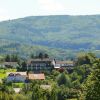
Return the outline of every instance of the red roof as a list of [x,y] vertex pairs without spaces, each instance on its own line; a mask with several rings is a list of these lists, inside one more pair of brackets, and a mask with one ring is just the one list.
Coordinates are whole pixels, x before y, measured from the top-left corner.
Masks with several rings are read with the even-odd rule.
[[41,74],[31,74],[27,75],[29,76],[29,79],[36,80],[34,79],[40,80],[44,80],[45,79],[45,75],[43,73]]

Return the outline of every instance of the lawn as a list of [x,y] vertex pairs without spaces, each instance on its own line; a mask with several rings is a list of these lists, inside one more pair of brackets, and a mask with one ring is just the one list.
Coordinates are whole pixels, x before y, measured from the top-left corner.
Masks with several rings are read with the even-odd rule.
[[23,88],[25,84],[23,83],[12,83],[13,88]]
[[6,74],[6,72],[16,72],[18,70],[14,69],[0,69],[0,79],[3,79],[7,77]]
[[6,78],[6,73],[1,73],[0,71],[0,79],[2,79]]

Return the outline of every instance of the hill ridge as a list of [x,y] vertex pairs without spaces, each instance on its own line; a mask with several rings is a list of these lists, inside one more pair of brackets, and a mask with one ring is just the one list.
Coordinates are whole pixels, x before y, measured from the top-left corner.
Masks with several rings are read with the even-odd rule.
[[[57,50],[58,49],[61,49],[65,51],[67,50],[78,51],[83,51],[81,50],[87,51],[94,50],[92,51],[100,50],[100,41],[99,43],[100,37],[100,15],[83,15],[79,16],[61,15],[52,15],[52,17],[50,16],[33,16],[27,17],[11,20],[0,22],[0,44],[0,53],[4,52],[8,53],[12,51],[15,52],[11,49],[16,49],[15,51],[18,53],[23,51],[22,48],[25,45],[32,47],[32,48],[37,45],[38,46],[47,47],[48,49],[51,48],[55,49],[58,53],[59,50]],[[13,43],[13,46],[9,45]],[[16,47],[17,44],[17,48]]]

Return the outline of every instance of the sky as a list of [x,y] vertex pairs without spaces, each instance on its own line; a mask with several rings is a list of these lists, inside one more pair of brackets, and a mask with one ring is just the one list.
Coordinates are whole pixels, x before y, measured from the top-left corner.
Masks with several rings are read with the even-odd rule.
[[49,15],[91,15],[100,14],[100,0],[0,0],[0,21],[6,20],[17,19],[15,18],[20,18],[28,16],[32,16]]

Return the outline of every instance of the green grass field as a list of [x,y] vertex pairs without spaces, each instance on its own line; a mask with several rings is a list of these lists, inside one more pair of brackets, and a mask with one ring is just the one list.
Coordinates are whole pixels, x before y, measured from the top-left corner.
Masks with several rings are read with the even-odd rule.
[[6,74],[4,73],[0,73],[0,79],[2,79],[6,78]]
[[23,88],[24,87],[24,83],[12,83],[13,88]]
[[16,72],[18,70],[14,69],[0,69],[0,79],[3,79],[7,77],[6,74],[6,72]]

